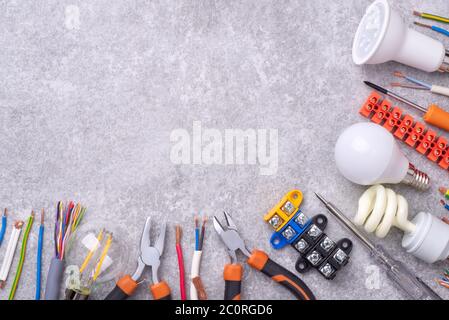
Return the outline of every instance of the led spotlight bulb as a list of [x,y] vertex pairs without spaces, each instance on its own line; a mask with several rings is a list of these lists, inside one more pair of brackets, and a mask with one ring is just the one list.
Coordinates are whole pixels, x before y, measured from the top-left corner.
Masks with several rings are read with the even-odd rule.
[[353,60],[357,65],[368,64],[377,64],[389,61],[396,61],[416,68],[427,72],[440,71],[449,72],[449,61],[446,55],[446,51],[442,43],[412,29],[407,28],[399,14],[391,8],[387,0],[375,0],[367,9],[365,14],[360,23],[354,39],[352,52]]
[[335,156],[337,168],[345,178],[357,184],[363,185],[386,184],[392,184],[403,183],[422,190],[428,189],[430,181],[426,174],[416,169],[401,152],[395,141],[393,136],[383,127],[373,123],[358,123],[347,128],[340,136],[337,141],[335,149]]

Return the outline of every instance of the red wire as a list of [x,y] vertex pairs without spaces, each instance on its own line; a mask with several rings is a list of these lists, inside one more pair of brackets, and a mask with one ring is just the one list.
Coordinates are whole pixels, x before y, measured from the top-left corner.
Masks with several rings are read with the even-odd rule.
[[181,300],[186,300],[186,296],[185,279],[185,273],[184,266],[182,249],[180,244],[176,244],[176,248],[178,261],[180,277],[180,284]]

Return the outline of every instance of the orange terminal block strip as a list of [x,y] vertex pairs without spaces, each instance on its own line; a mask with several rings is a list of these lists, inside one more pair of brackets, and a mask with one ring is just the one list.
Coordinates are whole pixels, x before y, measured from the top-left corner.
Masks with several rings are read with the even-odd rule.
[[392,104],[388,99],[382,99],[381,95],[374,91],[370,95],[359,111],[361,115],[369,119],[373,122],[383,126],[397,138],[427,157],[431,161],[436,163],[445,170],[449,170],[449,150],[448,139],[437,135],[437,133],[422,123],[414,120],[412,116],[403,113],[402,109]]

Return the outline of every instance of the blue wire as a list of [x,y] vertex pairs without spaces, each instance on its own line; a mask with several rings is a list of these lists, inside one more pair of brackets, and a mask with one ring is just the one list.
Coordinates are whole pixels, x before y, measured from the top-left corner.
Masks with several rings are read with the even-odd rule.
[[7,219],[6,215],[3,215],[2,218],[2,224],[0,232],[0,245],[2,244],[6,230],[7,223]]
[[422,86],[430,90],[431,90],[432,87],[433,86],[427,83],[416,79],[411,77],[405,76],[406,79],[411,82]]
[[449,37],[449,31],[442,28],[435,26],[430,27],[435,31],[448,37]]
[[41,292],[41,280],[42,260],[42,249],[43,245],[44,227],[42,224],[39,229],[38,244],[37,258],[36,279],[36,287],[35,300],[40,300]]
[[199,247],[199,229],[197,228],[195,228],[195,251],[198,251]]

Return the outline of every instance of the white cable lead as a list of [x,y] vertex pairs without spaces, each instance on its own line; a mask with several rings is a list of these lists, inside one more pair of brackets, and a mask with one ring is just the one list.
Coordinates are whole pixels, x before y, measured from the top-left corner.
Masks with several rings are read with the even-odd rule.
[[194,251],[192,261],[191,269],[190,288],[190,299],[193,300],[198,300],[198,293],[192,280],[193,279],[199,276],[202,251]]
[[18,243],[19,239],[24,223],[23,221],[16,221],[13,226],[13,230],[11,233],[7,248],[3,262],[0,272],[0,288],[3,288],[9,273]]

